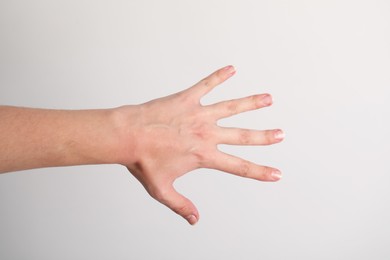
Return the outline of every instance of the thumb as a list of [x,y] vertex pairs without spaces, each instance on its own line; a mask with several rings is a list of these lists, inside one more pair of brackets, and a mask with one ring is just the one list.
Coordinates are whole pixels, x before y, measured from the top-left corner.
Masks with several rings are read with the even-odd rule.
[[189,224],[193,225],[197,223],[199,219],[199,214],[194,204],[188,199],[176,191],[173,186],[170,186],[170,187],[156,197],[157,200],[168,207],[173,211],[184,218],[185,220],[189,222]]

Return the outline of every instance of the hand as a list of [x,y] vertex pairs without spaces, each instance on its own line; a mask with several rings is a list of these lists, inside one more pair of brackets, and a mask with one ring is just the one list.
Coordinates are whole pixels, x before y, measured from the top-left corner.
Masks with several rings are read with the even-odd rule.
[[174,189],[173,184],[176,179],[190,171],[199,168],[207,168],[219,170],[240,176],[263,181],[278,181],[281,177],[281,173],[276,169],[264,166],[257,165],[253,163],[222,152],[217,149],[217,144],[242,145],[267,145],[281,142],[285,134],[280,130],[252,130],[220,127],[216,124],[219,119],[229,117],[236,114],[269,106],[273,103],[270,94],[256,95],[239,99],[221,102],[216,104],[204,106],[200,104],[200,99],[215,87],[234,75],[235,71],[232,66],[228,66],[215,72],[187,90],[137,106],[123,107],[131,121],[126,131],[125,143],[132,143],[125,148],[128,156],[123,163],[134,176],[140,181],[151,196],[171,209],[184,218],[191,224],[195,224],[199,218],[199,213],[191,201],[180,194]]

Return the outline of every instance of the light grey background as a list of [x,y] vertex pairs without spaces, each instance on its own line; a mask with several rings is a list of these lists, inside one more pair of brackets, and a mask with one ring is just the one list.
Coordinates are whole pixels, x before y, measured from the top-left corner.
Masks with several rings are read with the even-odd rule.
[[38,107],[74,109],[112,107],[143,102],[187,88],[219,67],[233,63],[237,69],[237,75],[214,91],[203,102],[208,103],[264,92],[272,93],[275,100],[273,107],[244,114],[224,121],[226,125],[261,129],[282,127],[288,135],[283,143],[270,147],[221,147],[227,151],[259,163],[279,167],[285,174],[280,183],[261,183],[210,170],[198,170],[180,179],[176,185],[178,190],[193,200],[200,210],[201,220],[195,228],[190,226],[172,212],[149,197],[140,184],[121,166],[88,166],[34,170],[0,175],[0,259],[304,259],[390,259],[389,153],[390,43],[390,2],[386,0],[266,1],[179,0],[87,1],[1,0],[0,5],[0,104]]

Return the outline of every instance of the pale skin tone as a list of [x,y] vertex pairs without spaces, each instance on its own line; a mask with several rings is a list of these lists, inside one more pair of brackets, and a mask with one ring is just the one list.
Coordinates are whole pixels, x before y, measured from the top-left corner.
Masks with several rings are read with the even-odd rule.
[[274,168],[259,165],[222,152],[217,148],[217,144],[242,145],[269,145],[283,141],[284,135],[281,129],[263,130],[255,130],[221,127],[217,125],[218,120],[244,112],[270,106],[273,100],[269,94],[263,94],[201,106],[200,99],[217,86],[235,74],[234,67],[228,66],[217,71],[186,90],[169,96],[138,105],[124,106],[112,109],[90,110],[51,110],[0,106],[0,173],[44,167],[65,166],[92,164],[120,164],[125,166],[142,184],[151,196],[171,209],[193,225],[199,220],[199,214],[193,203],[175,190],[173,184],[176,179],[193,170],[200,168],[216,169],[236,175],[263,181],[278,181],[281,177],[280,171]]

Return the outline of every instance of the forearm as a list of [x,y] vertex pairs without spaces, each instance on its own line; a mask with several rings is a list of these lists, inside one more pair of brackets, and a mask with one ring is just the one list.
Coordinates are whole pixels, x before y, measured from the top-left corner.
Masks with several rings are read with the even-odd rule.
[[0,173],[34,168],[58,166],[65,166],[89,164],[119,163],[121,159],[121,129],[116,109],[86,110],[54,110],[23,108],[0,106]]

